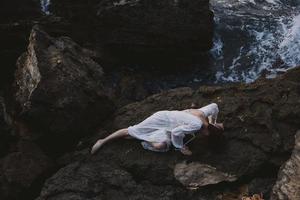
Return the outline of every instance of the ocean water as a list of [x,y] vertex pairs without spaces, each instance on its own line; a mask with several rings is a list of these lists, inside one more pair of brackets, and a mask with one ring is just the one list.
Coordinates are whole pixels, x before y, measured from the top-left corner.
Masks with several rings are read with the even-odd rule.
[[[214,45],[210,52],[211,57],[211,61],[205,73],[200,68],[203,68],[200,63],[198,70],[182,75],[182,77],[177,77],[169,83],[174,87],[177,85],[204,84],[234,82],[252,82],[261,76],[272,78],[279,74],[284,72],[289,69],[300,65],[300,0],[210,0],[211,8],[214,13],[215,28],[214,37]],[[50,14],[49,10],[50,0],[41,0],[41,9],[46,15]],[[121,0],[117,5],[124,5],[127,1]]]
[[214,12],[215,16],[215,25],[214,46],[211,52],[213,58],[213,62],[212,66],[215,70],[215,83],[230,82],[252,82],[262,75],[268,78],[276,77],[276,75],[284,72],[289,69],[300,65],[300,1],[286,0],[211,0],[211,8]]

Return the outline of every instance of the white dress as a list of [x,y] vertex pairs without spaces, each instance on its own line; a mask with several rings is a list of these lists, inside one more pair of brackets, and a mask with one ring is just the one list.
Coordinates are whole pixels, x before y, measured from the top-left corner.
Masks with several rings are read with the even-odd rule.
[[[164,110],[166,111],[159,111],[150,116],[140,123],[136,125],[128,127],[128,131],[129,135],[137,139],[142,140],[148,142],[148,143],[142,143],[143,147],[150,150],[154,150],[149,143],[150,142],[161,143],[163,142],[167,144],[167,149],[162,151],[167,151],[171,144],[177,148],[183,148],[183,139],[186,134],[191,134],[196,132],[200,130],[202,126],[203,122],[197,117],[187,112],[187,110],[183,111],[174,110],[170,111]],[[203,112],[206,117],[211,117],[214,124],[215,123],[219,111],[217,104],[213,103],[199,109]]]

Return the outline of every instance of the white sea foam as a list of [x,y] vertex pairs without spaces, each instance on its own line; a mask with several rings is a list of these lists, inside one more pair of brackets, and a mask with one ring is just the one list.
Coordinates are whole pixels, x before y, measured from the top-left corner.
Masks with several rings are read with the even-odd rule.
[[249,3],[256,4],[255,0],[238,0],[239,2],[245,4]]
[[210,51],[211,55],[215,58],[213,59],[221,59],[223,58],[222,53],[223,49],[222,51],[223,47],[223,41],[222,41],[220,36],[219,35],[215,35],[213,39],[214,40],[213,42],[213,46],[211,50]]
[[292,23],[292,25],[290,29],[285,30],[285,36],[283,40],[280,44],[278,53],[283,61],[289,66],[293,67],[299,65],[300,63],[300,13],[299,15],[295,17]]
[[49,1],[51,0],[40,0],[41,4],[41,9],[45,14],[49,15],[50,14],[49,7],[51,2]]
[[267,3],[277,5],[281,3],[280,0],[265,0]]
[[[217,15],[216,19],[222,19],[222,22],[216,21],[216,32],[214,42],[213,54],[215,58],[215,66],[218,70],[215,75],[216,82],[235,82],[240,81],[247,82],[251,82],[257,79],[262,73],[269,77],[274,77],[277,73],[281,73],[292,67],[300,65],[300,8],[295,7],[284,4],[278,0],[267,0],[259,6],[256,0],[256,7],[240,7],[236,2],[243,4],[247,2],[243,0],[228,1],[236,7],[232,10],[227,11],[226,9],[231,9],[227,6],[226,8],[219,4],[215,3],[219,1],[213,1],[217,9],[215,15]],[[238,39],[228,34],[231,30],[233,34],[240,33],[244,38]],[[228,45],[231,47],[239,48],[239,51],[225,49]],[[241,26],[234,26],[237,22]],[[231,25],[225,25],[227,21]],[[217,6],[222,6],[223,10]],[[233,12],[238,9],[238,13]],[[233,46],[232,43],[238,43]],[[221,35],[224,31],[225,35]],[[244,43],[239,41],[245,41]]]
[[123,6],[129,4],[134,4],[138,2],[140,0],[121,0],[117,2],[113,2],[113,5],[116,6]]

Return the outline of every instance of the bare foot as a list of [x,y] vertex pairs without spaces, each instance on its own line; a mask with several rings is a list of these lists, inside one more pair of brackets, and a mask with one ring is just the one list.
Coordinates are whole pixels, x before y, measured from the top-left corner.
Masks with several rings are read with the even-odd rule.
[[182,154],[188,156],[192,155],[192,151],[190,151],[188,147],[184,147],[180,150]]
[[92,154],[96,153],[97,149],[98,151],[104,143],[104,140],[103,139],[99,139],[93,146],[91,150],[91,154]]

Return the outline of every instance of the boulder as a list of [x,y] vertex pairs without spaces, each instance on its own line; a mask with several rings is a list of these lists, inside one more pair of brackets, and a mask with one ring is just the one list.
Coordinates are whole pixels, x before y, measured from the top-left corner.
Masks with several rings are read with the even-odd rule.
[[32,30],[27,51],[18,59],[15,77],[15,88],[14,95],[15,103],[14,110],[16,119],[26,125],[29,129],[28,134],[22,133],[23,137],[39,140],[47,151],[52,150],[59,152],[60,150],[68,148],[76,143],[78,139],[92,131],[111,115],[114,107],[112,102],[106,93],[102,83],[103,77],[103,72],[101,66],[92,60],[89,52],[79,46],[68,37],[53,38],[35,26]]
[[[294,145],[294,133],[299,129],[300,109],[299,105],[300,87],[300,68],[296,68],[275,79],[269,80],[261,79],[249,85],[243,84],[221,86],[203,86],[194,90],[190,88],[179,88],[149,97],[143,101],[130,104],[118,110],[111,125],[100,137],[104,137],[111,131],[129,126],[139,122],[156,111],[161,110],[188,108],[191,103],[198,103],[199,107],[211,102],[219,103],[220,113],[219,121],[223,121],[225,125],[224,137],[218,138],[200,136],[189,145],[194,154],[189,157],[181,155],[179,151],[170,151],[166,153],[156,153],[143,150],[139,141],[129,140],[121,140],[113,142],[105,146],[94,156],[90,156],[88,148],[75,153],[72,160],[67,156],[71,163],[47,180],[42,190],[38,200],[79,199],[191,199],[216,199],[236,187],[248,182],[252,193],[269,192],[268,187],[259,188],[259,185],[264,183],[273,184],[279,168],[289,157]],[[198,170],[207,171],[211,174],[206,176]],[[195,186],[192,191],[189,186]],[[235,183],[229,184],[232,180]]]
[[31,199],[35,197],[40,189],[40,184],[47,175],[53,166],[51,161],[36,145],[31,142],[27,141],[20,141],[17,146],[15,152],[12,152],[5,156],[0,162],[0,198],[3,200]]
[[97,1],[91,0],[87,2],[78,1],[66,1],[52,0],[52,12],[71,21],[76,32],[72,36],[72,37],[86,40],[87,37],[98,42],[94,43],[90,39],[90,43],[96,44],[103,50],[104,58],[109,59],[117,59],[122,62],[137,63],[156,63],[161,64],[183,62],[194,62],[190,59],[195,59],[204,54],[212,47],[213,29],[213,13],[209,8],[209,0],[203,0],[116,0],[112,1],[108,0]]
[[280,170],[278,174],[278,178],[275,185],[274,185],[272,193],[271,200],[285,200],[287,199],[292,200],[296,200],[300,199],[300,131],[298,131],[295,137],[295,144],[294,149],[291,156],[289,160],[282,165]]
[[13,79],[13,75],[15,68],[16,61],[20,54],[25,51],[30,31],[35,20],[41,17],[42,14],[40,10],[40,0],[25,0],[21,1],[15,0],[2,0],[0,3],[0,11],[1,15],[0,22],[0,41],[1,45],[0,54],[1,59],[0,76],[0,90],[6,87],[11,83]]
[[176,179],[186,187],[192,189],[213,184],[216,184],[224,181],[233,182],[237,180],[237,178],[236,177],[229,174],[224,173],[209,165],[205,164],[198,163],[196,162],[188,163],[182,162],[184,163],[179,163],[175,165],[174,171],[174,175]]

